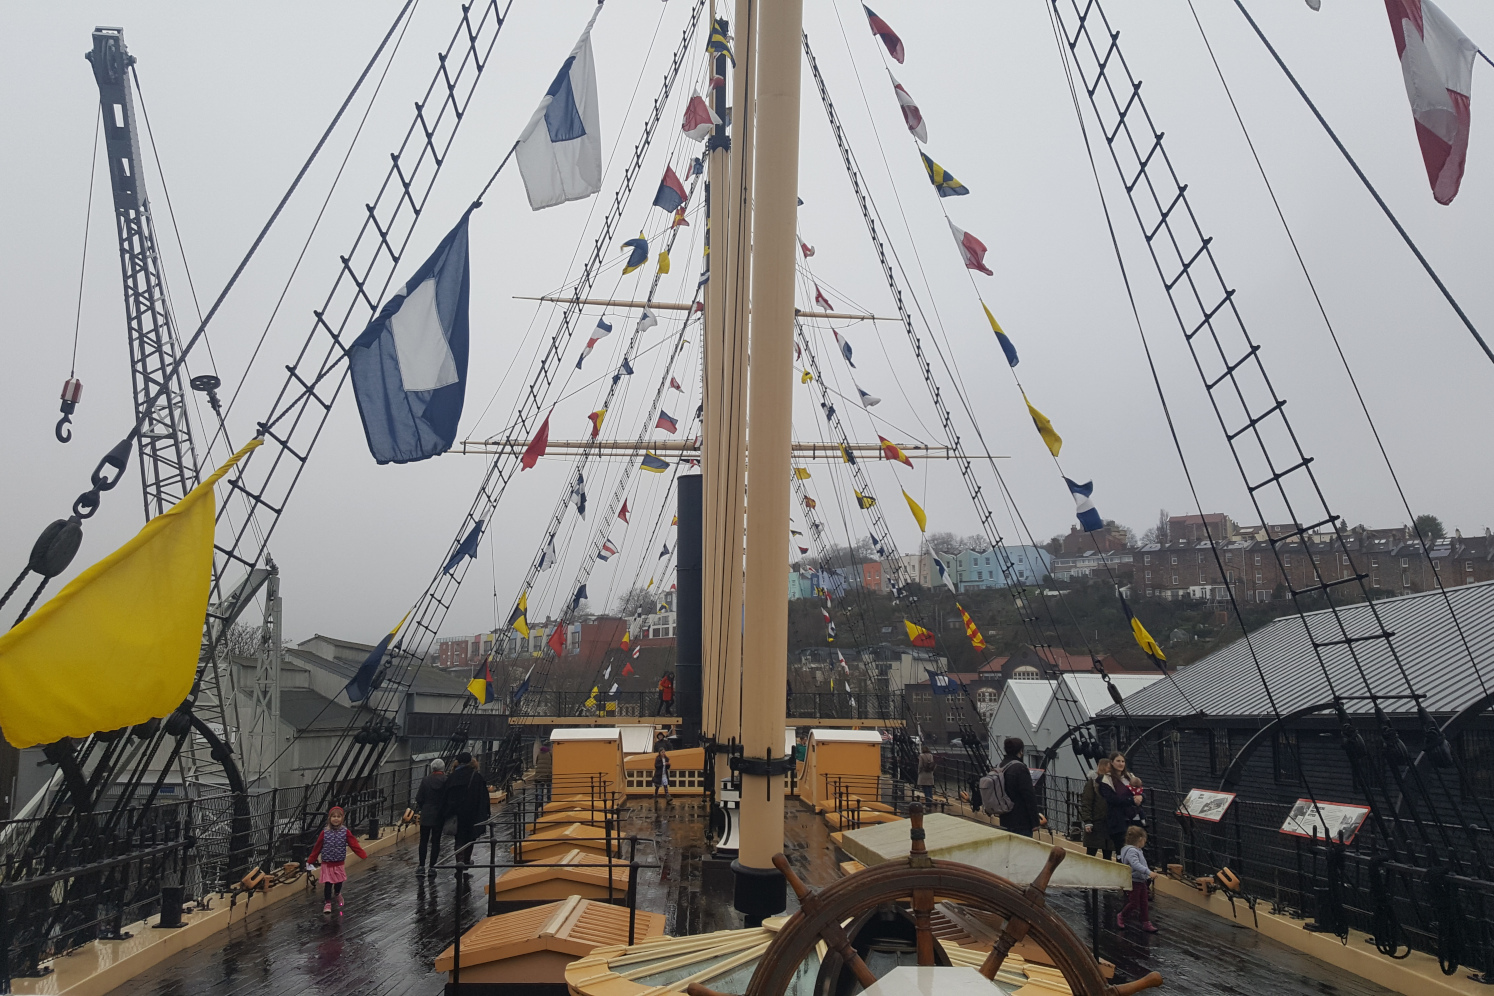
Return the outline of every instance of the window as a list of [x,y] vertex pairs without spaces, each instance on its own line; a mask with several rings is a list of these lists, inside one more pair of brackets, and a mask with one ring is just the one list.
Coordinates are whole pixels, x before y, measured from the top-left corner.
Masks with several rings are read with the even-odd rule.
[[1178,565],[1178,558],[1175,554],[1171,556],[1171,565]]
[[1341,554],[1341,563],[1344,565],[1348,565],[1350,562],[1349,558],[1347,554]]
[[1204,559],[1202,552],[1197,553],[1197,563],[1202,564]]
[[1151,554],[1144,554],[1144,565],[1151,565]]
[[1409,578],[1409,573],[1403,570],[1402,577],[1402,583],[1404,588],[1410,588],[1411,584]]
[[1175,586],[1178,584],[1178,575],[1174,574],[1172,577],[1171,584]]
[[1232,569],[1227,572],[1227,579],[1232,586],[1235,581],[1235,573]]
[[1402,558],[1400,561],[1400,565],[1403,569],[1409,567],[1409,560],[1406,558]]
[[1233,555],[1232,551],[1226,551],[1225,558],[1226,563],[1231,563]]
[[1148,597],[1153,597],[1153,588],[1147,588],[1146,593]]
[[1432,562],[1432,567],[1435,572],[1440,574],[1440,561],[1434,560]]
[[1371,558],[1370,564],[1372,568],[1378,568],[1378,558]]
[[1371,577],[1372,587],[1376,588],[1380,588],[1380,583],[1379,579],[1378,574],[1372,574]]
[[991,566],[991,558],[987,555],[984,562],[986,566]]
[[976,571],[976,580],[983,580],[983,571]]
[[1254,556],[1254,566],[1261,566],[1261,554],[1257,553]]
[[1474,570],[1474,566],[1472,561],[1466,561],[1465,564],[1465,573],[1472,574]]
[[1148,571],[1145,571],[1145,580],[1149,582],[1151,581],[1152,572]]
[[1263,576],[1261,571],[1255,571],[1255,581],[1257,585],[1261,584],[1263,580]]

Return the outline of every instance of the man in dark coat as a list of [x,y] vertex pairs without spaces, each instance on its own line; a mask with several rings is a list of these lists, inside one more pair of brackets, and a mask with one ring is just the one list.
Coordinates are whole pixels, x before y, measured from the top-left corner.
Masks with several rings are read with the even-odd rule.
[[415,804],[420,820],[420,835],[417,873],[427,866],[427,854],[429,850],[428,874],[434,877],[439,857],[441,831],[442,827],[441,806],[446,783],[445,762],[438,758],[431,762],[430,771],[421,781],[415,799]]
[[441,823],[452,817],[456,819],[455,855],[458,864],[470,864],[472,845],[476,838],[478,825],[486,821],[490,813],[490,802],[487,784],[470,752],[463,751],[457,755],[457,767],[447,778],[442,796]]
[[1003,829],[1026,836],[1031,837],[1035,828],[1046,823],[1045,817],[1038,812],[1036,795],[1029,768],[1022,757],[1025,745],[1021,738],[1009,737],[1003,743],[1004,756],[1001,769],[1005,790],[1013,805],[1010,811],[1000,815],[1000,823]]

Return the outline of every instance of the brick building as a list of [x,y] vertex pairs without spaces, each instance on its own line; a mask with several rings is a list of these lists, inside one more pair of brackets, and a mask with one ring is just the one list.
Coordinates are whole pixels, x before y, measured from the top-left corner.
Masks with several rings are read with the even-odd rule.
[[1106,521],[1101,529],[1090,532],[1083,531],[1076,525],[1070,526],[1070,533],[1060,539],[1061,555],[1070,556],[1077,556],[1093,552],[1097,549],[1102,552],[1124,551],[1130,547],[1132,540],[1130,530],[1112,521]]

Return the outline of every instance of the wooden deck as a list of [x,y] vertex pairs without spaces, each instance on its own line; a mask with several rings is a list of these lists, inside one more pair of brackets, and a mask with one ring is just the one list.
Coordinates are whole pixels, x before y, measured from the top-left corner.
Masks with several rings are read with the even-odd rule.
[[[445,978],[433,970],[434,959],[452,941],[455,881],[449,871],[432,881],[415,874],[415,847],[404,845],[371,860],[369,870],[349,881],[344,916],[323,916],[319,892],[282,901],[258,916],[168,960],[114,990],[119,996],[180,996],[205,992],[219,996],[437,996]],[[1166,992],[1189,996],[1389,996],[1391,991],[1365,982],[1179,900],[1159,895],[1153,908],[1160,935],[1115,931],[1114,918],[1123,897],[1104,896],[1099,951],[1128,979],[1156,969],[1168,980]],[[708,894],[702,887],[703,803],[699,798],[667,803],[638,798],[627,810],[620,833],[640,836],[639,861],[660,867],[642,869],[639,879],[639,907],[665,914],[667,934],[698,933],[742,924],[729,901]],[[824,821],[791,801],[786,820],[787,854],[802,878],[821,887],[840,875]],[[1048,900],[1086,941],[1090,938],[1085,893],[1056,891]],[[474,874],[464,900],[469,927],[482,914],[484,874]]]

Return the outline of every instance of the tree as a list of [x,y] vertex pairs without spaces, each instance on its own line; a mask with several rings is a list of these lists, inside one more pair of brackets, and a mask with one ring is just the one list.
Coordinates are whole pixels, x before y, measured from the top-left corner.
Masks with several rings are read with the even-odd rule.
[[225,641],[225,649],[230,656],[247,657],[253,657],[258,655],[261,647],[261,635],[259,627],[252,626],[240,623],[236,623],[228,629]]
[[1165,508],[1159,510],[1157,524],[1142,535],[1141,541],[1142,545],[1157,544],[1166,545],[1170,540],[1170,514]]
[[639,614],[652,614],[655,609],[655,602],[653,593],[647,587],[634,587],[622,596],[618,609],[619,614],[624,618],[632,618]]
[[1416,517],[1414,521],[1415,528],[1422,538],[1428,541],[1434,541],[1443,538],[1447,535],[1446,530],[1439,517],[1431,514],[1424,514]]

